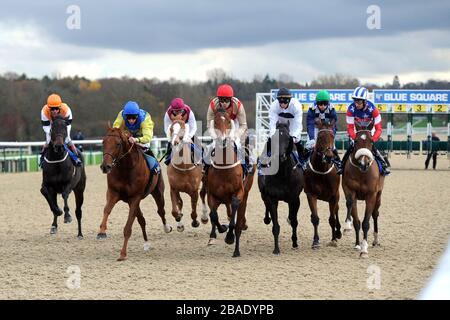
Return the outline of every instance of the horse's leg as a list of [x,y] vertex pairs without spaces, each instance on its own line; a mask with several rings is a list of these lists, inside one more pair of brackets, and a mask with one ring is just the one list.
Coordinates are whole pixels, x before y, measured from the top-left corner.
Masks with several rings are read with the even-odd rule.
[[146,221],[143,215],[142,211],[138,205],[136,216],[138,221],[138,222],[140,225],[142,230],[144,241],[144,246],[143,244],[144,251],[148,251],[150,248],[150,243],[149,245],[146,229]]
[[171,187],[170,190],[170,194],[172,206],[172,214],[175,219],[177,223],[177,230],[180,232],[184,231],[184,226],[182,222],[181,221],[182,215],[180,211],[178,199],[179,197],[179,192]]
[[139,198],[135,198],[129,202],[129,215],[125,226],[123,231],[124,237],[124,241],[123,246],[121,250],[120,255],[117,261],[121,261],[126,260],[127,256],[127,247],[130,236],[131,238],[132,230],[132,226],[137,215],[137,213],[139,206],[140,199]]
[[361,252],[360,257],[365,258],[369,257],[368,256],[368,242],[367,242],[369,227],[370,229],[370,219],[372,216],[372,214],[376,205],[376,200],[377,194],[369,194],[371,195],[367,196],[365,201],[366,205],[364,218],[362,223],[363,235],[363,240],[361,246]]
[[107,200],[104,208],[103,217],[97,237],[98,240],[101,240],[106,239],[107,221],[110,214],[112,210],[115,205],[119,200],[120,197],[118,193],[112,191],[108,188],[106,196]]
[[197,213],[196,211],[199,195],[197,190],[196,190],[190,194],[191,200],[191,210],[192,208],[191,217],[192,221],[191,226],[195,228],[197,228],[200,224],[197,219]]
[[274,199],[270,199],[268,200],[269,206],[269,208],[273,226],[272,227],[272,231],[274,238],[274,247],[273,254],[279,255],[280,253],[279,244],[279,240],[280,226],[278,222],[278,214],[277,210],[278,204],[278,200]]
[[337,240],[341,238],[342,234],[340,230],[340,224],[338,218],[338,202],[335,197],[334,197],[330,199],[329,204],[329,224],[331,228],[332,232],[332,237],[331,242],[327,245],[335,247],[337,246]]
[[160,217],[164,227],[164,232],[169,233],[173,230],[171,225],[167,223],[165,216],[165,212],[164,205],[165,207],[164,192],[164,182],[161,174],[157,176],[154,176],[154,178],[158,179],[158,182],[151,194],[155,201],[157,205],[157,210],[158,214]]
[[[236,238],[235,249],[232,257],[240,257],[240,236],[245,224],[245,207],[241,208],[241,206],[244,200],[245,194],[244,188],[242,188],[235,197],[232,197],[231,207],[233,212],[231,222],[234,223],[234,231]],[[226,235],[230,234],[230,232]]]
[[379,192],[377,196],[375,207],[373,212],[372,216],[374,223],[374,239],[372,245],[375,246],[380,246],[379,240],[378,237],[378,224],[379,208],[381,204],[381,192]]
[[61,215],[62,215],[62,210],[58,207],[57,202],[57,194],[53,189],[42,186],[41,191],[42,195],[43,194],[47,201],[52,211],[54,216],[50,232],[50,234],[56,234],[57,232],[57,217]]
[[353,192],[347,192],[345,193],[346,201],[347,214],[346,216],[344,229],[344,233],[350,232],[352,229],[352,208],[354,203],[356,207],[356,197]]
[[271,223],[270,212],[270,204],[263,196],[263,200],[265,207],[265,216],[263,222],[267,225]]
[[201,222],[204,224],[208,223],[209,218],[208,217],[208,208],[206,204],[205,198],[207,193],[206,186],[206,178],[202,178],[202,186],[200,192],[200,196],[202,204],[202,213]]
[[70,192],[70,185],[62,192],[62,196],[64,201],[64,209],[63,207],[64,213],[64,223],[71,223],[72,221],[71,215],[70,214],[70,210],[68,204],[68,200]]
[[320,244],[318,232],[318,227],[320,219],[318,215],[317,208],[317,197],[314,196],[310,194],[307,194],[308,203],[311,211],[311,223],[313,224],[314,228],[314,234],[312,246],[312,249],[316,249],[320,248]]
[[75,210],[78,226],[78,239],[83,239],[82,229],[81,225],[82,215],[82,207],[84,200],[85,179],[84,181],[80,181],[74,190],[76,205],[76,210]]
[[227,231],[228,227],[225,225],[221,225],[219,221],[218,216],[217,209],[220,204],[220,203],[215,197],[210,194],[208,194],[208,205],[211,209],[210,216],[212,226],[213,224],[212,230],[210,235],[210,239],[208,244],[213,244],[216,237],[215,228],[217,228],[219,232],[219,233],[223,233]]
[[231,206],[227,203],[227,215],[228,213],[229,208],[231,209],[231,213],[229,217],[230,222],[227,234],[225,238],[225,242],[230,245],[234,243],[235,238],[234,231],[236,227],[238,210],[239,208],[240,202],[239,198],[233,195],[232,197]]
[[360,220],[358,216],[357,208],[357,204],[356,197],[353,201],[352,199],[351,211],[351,215],[353,220],[353,224],[355,231],[355,250],[361,250],[360,241],[360,232],[361,224]]
[[292,242],[292,248],[294,249],[298,249],[297,234],[298,219],[297,218],[298,212],[300,205],[300,201],[299,197],[295,197],[289,204],[289,213],[288,218],[289,216],[290,223],[292,230],[292,234],[291,238]]

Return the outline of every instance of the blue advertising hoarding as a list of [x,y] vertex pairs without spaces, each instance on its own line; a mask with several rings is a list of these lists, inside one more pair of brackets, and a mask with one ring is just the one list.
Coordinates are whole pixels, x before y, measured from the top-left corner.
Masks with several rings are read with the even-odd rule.
[[448,105],[450,104],[450,90],[374,90],[374,102],[380,110],[382,112],[394,112],[435,113],[446,113],[448,109]]

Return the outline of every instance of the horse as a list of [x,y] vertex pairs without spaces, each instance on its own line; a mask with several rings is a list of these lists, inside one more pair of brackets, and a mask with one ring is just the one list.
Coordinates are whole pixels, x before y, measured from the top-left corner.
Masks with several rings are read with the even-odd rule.
[[278,202],[281,201],[288,203],[289,209],[288,221],[292,228],[292,245],[293,249],[298,249],[297,236],[297,229],[298,223],[297,216],[300,205],[300,194],[304,187],[304,181],[303,172],[294,159],[292,153],[294,145],[294,141],[289,132],[289,122],[283,123],[277,122],[276,127],[278,131],[271,137],[272,141],[279,141],[278,147],[271,151],[271,164],[273,167],[276,159],[279,165],[275,174],[264,174],[264,168],[258,178],[258,184],[262,199],[265,205],[265,214],[264,223],[267,224],[273,223],[272,231],[274,238],[274,247],[273,254],[280,255],[279,240],[280,226],[278,222]]
[[84,199],[84,192],[86,184],[86,178],[85,169],[83,164],[79,167],[75,166],[69,156],[69,152],[63,144],[67,136],[67,120],[61,116],[57,116],[52,122],[51,127],[51,140],[44,155],[44,161],[42,167],[43,179],[40,191],[47,201],[49,205],[54,217],[50,232],[50,234],[56,234],[58,226],[57,223],[57,217],[63,214],[57,203],[57,194],[62,194],[64,202],[64,223],[70,223],[72,219],[69,211],[68,202],[69,193],[73,190],[75,195],[76,209],[75,211],[78,224],[78,239],[83,239],[81,224],[82,214],[82,206]]
[[109,124],[105,137],[103,140],[103,160],[100,167],[103,173],[107,175],[107,184],[106,203],[103,213],[103,217],[97,239],[101,240],[106,238],[107,220],[115,204],[120,200],[128,203],[129,207],[128,219],[124,228],[124,241],[118,261],[126,260],[127,256],[127,245],[132,232],[132,226],[136,217],[141,227],[144,240],[144,251],[148,251],[150,248],[145,227],[146,222],[140,207],[140,202],[150,194],[151,194],[155,201],[157,206],[157,211],[163,224],[165,233],[171,233],[172,227],[166,222],[164,206],[164,182],[163,177],[160,172],[154,174],[149,168],[142,149],[137,145],[129,142],[129,134],[119,128],[111,128]]
[[337,239],[342,238],[341,227],[338,216],[339,206],[339,196],[340,176],[337,172],[336,168],[331,161],[334,156],[333,152],[334,146],[334,133],[333,129],[335,125],[334,119],[329,123],[317,119],[316,123],[318,130],[317,141],[311,156],[307,169],[304,173],[305,181],[305,192],[307,196],[308,202],[311,212],[311,221],[314,227],[314,235],[312,249],[318,249],[320,246],[318,231],[319,219],[317,208],[317,201],[318,199],[329,203],[329,222],[332,233],[332,237],[331,242],[327,245],[337,247]]
[[[199,226],[196,209],[199,196],[199,190],[202,179],[202,167],[196,163],[191,151],[191,141],[185,141],[183,138],[186,133],[185,123],[181,118],[180,114],[173,122],[169,129],[169,134],[172,146],[172,157],[171,162],[167,168],[167,173],[170,187],[170,191],[172,206],[172,214],[177,222],[177,230],[180,232],[184,231],[184,226],[181,220],[183,215],[182,212],[183,202],[180,196],[180,192],[187,193],[191,199],[191,206],[192,210],[191,215],[192,221],[191,225],[195,228]],[[206,205],[203,199],[203,207]]]
[[[216,238],[216,227],[220,233],[228,232],[225,238],[225,243],[232,245],[235,241],[235,249],[233,253],[233,257],[240,257],[240,251],[239,244],[241,232],[245,227],[245,211],[238,210],[244,198],[243,169],[237,155],[237,149],[234,142],[235,136],[235,126],[225,109],[219,108],[215,111],[214,120],[211,120],[211,135],[215,142],[215,149],[211,157],[211,166],[208,173],[206,190],[212,228],[210,235],[210,239],[208,244],[213,244]],[[221,203],[231,207],[231,214],[229,226],[220,224],[218,217],[217,209]]]
[[[368,258],[368,249],[367,236],[370,225],[370,217],[372,217],[374,222],[374,237],[373,246],[379,245],[378,236],[378,224],[379,208],[381,204],[381,197],[384,184],[384,176],[381,175],[376,160],[375,162],[372,150],[374,142],[373,141],[371,131],[373,127],[373,121],[367,124],[355,125],[356,131],[356,136],[353,150],[344,168],[342,184],[346,200],[347,214],[346,222],[350,222],[352,218],[356,236],[355,249],[360,251],[360,257],[364,258]],[[357,200],[365,200],[365,212],[362,226],[364,237],[360,245],[359,233],[361,225],[357,211]]]

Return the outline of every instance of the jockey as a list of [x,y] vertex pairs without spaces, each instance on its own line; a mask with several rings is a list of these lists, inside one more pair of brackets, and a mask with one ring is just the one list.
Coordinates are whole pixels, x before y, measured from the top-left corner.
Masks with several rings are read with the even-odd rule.
[[67,104],[63,103],[61,97],[56,94],[52,94],[48,96],[46,105],[44,105],[41,111],[41,120],[46,137],[46,141],[42,150],[40,162],[41,168],[43,162],[45,151],[48,145],[51,140],[51,124],[54,118],[59,115],[65,118],[67,123],[67,136],[64,142],[67,146],[71,152],[71,157],[74,162],[75,166],[81,166],[82,162],[78,156],[78,152],[71,139],[70,136],[72,117],[72,112],[70,108]]
[[[355,123],[367,122],[368,121],[373,121],[374,125],[372,132],[372,138],[375,143],[378,140],[382,132],[382,128],[381,115],[379,111],[371,101],[367,100],[368,94],[368,90],[364,87],[357,87],[354,91],[352,95],[354,102],[349,105],[346,115],[347,129],[349,135],[351,139],[350,145],[345,154],[342,161],[342,168],[344,168],[345,164],[353,149],[353,140],[356,138]],[[376,159],[381,163],[383,175],[388,175],[390,172],[390,164],[388,160],[381,155],[379,151],[375,147],[374,143],[372,151]]]
[[[289,122],[289,126],[290,134],[293,138],[299,157],[300,162],[305,169],[303,161],[305,151],[300,139],[303,127],[302,124],[302,118],[303,114],[302,107],[298,99],[292,97],[290,90],[286,88],[280,88],[277,93],[277,99],[272,102],[269,111],[269,125],[270,131],[268,140],[265,149],[271,144],[271,137],[275,134],[277,122],[284,123]],[[263,157],[268,151],[263,152]]]
[[143,149],[145,154],[154,158],[155,158],[150,148],[150,142],[153,136],[153,130],[154,124],[149,113],[139,107],[137,103],[133,101],[128,101],[124,106],[123,110],[119,112],[116,119],[113,124],[113,128],[119,128],[129,132],[132,135],[128,138],[130,143],[135,144],[135,143]]
[[[170,139],[170,128],[176,116],[181,114],[181,118],[185,123],[185,132],[183,136],[183,142],[194,142],[194,136],[197,130],[197,126],[196,119],[194,113],[189,106],[185,104],[182,98],[174,98],[171,102],[169,107],[164,117],[164,130],[168,138]],[[167,156],[165,163],[166,165],[170,165],[172,145],[169,139],[168,149],[166,154]]]
[[[227,84],[221,84],[217,90],[217,96],[213,99],[211,101],[208,108],[207,117],[207,131],[215,129],[211,128],[211,124],[214,119],[215,110],[220,107],[225,109],[234,123],[237,130],[237,138],[235,142],[241,157],[242,157],[241,145],[244,145],[245,160],[243,166],[245,174],[252,174],[252,163],[251,154],[245,144],[247,136],[247,130],[248,130],[245,110],[244,106],[238,98],[234,97],[233,88]],[[205,171],[206,175],[209,167],[209,161],[205,161]],[[211,151],[212,151],[213,145],[211,145],[207,154],[208,159]],[[249,159],[247,160],[247,155]]]
[[[336,134],[337,122],[337,115],[333,105],[330,102],[330,97],[329,92],[325,90],[322,90],[317,93],[315,101],[310,107],[307,114],[307,126],[308,140],[306,144],[306,148],[309,155],[311,152],[315,145],[317,137],[318,131],[316,124],[316,120],[318,119],[322,120],[335,121],[335,124],[333,130],[334,134]],[[333,151],[335,157],[332,160],[336,167],[339,174],[341,169],[342,171],[341,161],[338,153],[336,148],[334,148]]]

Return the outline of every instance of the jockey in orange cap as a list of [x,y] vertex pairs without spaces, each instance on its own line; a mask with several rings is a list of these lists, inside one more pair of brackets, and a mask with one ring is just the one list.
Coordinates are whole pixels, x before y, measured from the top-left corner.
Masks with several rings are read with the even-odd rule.
[[77,157],[78,153],[76,148],[71,140],[70,136],[72,117],[72,112],[70,108],[67,104],[63,103],[61,97],[56,94],[51,94],[47,100],[47,104],[42,107],[41,114],[41,120],[46,137],[46,142],[43,148],[41,155],[41,159],[40,163],[42,167],[42,162],[44,158],[45,150],[48,146],[51,139],[50,131],[52,122],[55,116],[59,115],[66,118],[67,126],[67,136],[65,140],[65,143],[72,153],[71,157],[73,160],[76,166],[81,166],[82,162],[78,156]]

